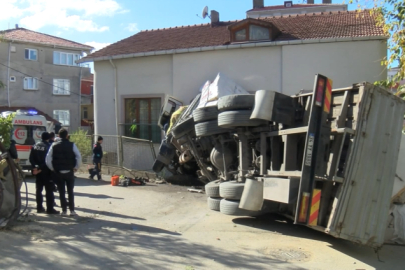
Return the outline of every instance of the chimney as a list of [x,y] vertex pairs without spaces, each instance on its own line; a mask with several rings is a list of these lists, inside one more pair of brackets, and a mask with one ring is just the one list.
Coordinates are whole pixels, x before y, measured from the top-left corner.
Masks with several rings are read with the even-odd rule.
[[217,11],[213,10],[211,10],[210,19],[211,17],[211,24],[219,23],[219,13]]
[[332,2],[332,0],[323,0],[322,3],[325,4],[331,4]]
[[264,0],[253,0],[253,9],[262,8],[264,7]]
[[18,29],[19,28],[18,24],[15,24],[15,28]]
[[307,0],[307,4],[314,4],[314,0]]

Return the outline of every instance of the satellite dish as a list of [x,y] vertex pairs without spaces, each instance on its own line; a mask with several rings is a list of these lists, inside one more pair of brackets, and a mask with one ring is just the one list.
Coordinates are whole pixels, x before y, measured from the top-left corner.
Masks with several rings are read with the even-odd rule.
[[208,15],[208,6],[206,6],[203,8],[202,15],[203,19],[205,19]]

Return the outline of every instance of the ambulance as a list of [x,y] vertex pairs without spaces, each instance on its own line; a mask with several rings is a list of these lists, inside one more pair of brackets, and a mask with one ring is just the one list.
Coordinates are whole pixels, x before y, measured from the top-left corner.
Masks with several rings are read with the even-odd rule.
[[53,123],[49,121],[49,123],[43,115],[38,115],[37,111],[31,110],[18,110],[15,112],[8,111],[2,113],[2,116],[5,117],[12,113],[16,113],[12,121],[13,125],[12,135],[11,138],[15,141],[19,159],[20,159],[20,164],[23,169],[30,169],[31,165],[29,161],[29,157],[32,146],[37,142],[41,141],[41,136],[44,131],[51,132],[53,129]]

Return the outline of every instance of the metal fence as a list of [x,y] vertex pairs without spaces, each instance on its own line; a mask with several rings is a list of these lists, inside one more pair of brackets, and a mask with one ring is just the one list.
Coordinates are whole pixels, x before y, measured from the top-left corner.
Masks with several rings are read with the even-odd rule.
[[92,150],[93,146],[97,140],[98,136],[103,136],[103,141],[102,145],[103,153],[102,165],[113,166],[122,167],[133,170],[148,171],[152,171],[153,163],[156,157],[155,150],[157,146],[151,141],[123,136],[107,135],[96,135],[70,135],[70,140],[76,144],[82,155],[83,163],[88,164],[92,164]]

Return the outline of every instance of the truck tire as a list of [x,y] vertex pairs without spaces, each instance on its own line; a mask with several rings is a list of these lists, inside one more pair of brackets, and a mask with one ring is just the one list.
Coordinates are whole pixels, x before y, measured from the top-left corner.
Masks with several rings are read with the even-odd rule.
[[194,122],[197,123],[203,122],[211,120],[217,119],[219,111],[218,110],[217,106],[208,106],[210,107],[206,107],[195,109],[193,112],[193,114]]
[[212,135],[225,133],[231,130],[229,129],[222,128],[218,126],[218,121],[216,120],[212,120],[210,121],[204,122],[196,124],[195,127],[196,136],[199,137],[209,136]]
[[259,212],[246,210],[244,209],[240,209],[239,206],[240,201],[238,200],[232,200],[222,199],[220,203],[220,212],[227,215],[238,216],[257,216]]
[[158,173],[162,171],[165,166],[166,165],[162,162],[158,160],[155,160],[155,161],[152,168],[154,172]]
[[219,187],[220,185],[220,180],[214,180],[216,181],[212,181],[205,185],[205,192],[208,197],[211,197],[216,198],[220,197]]
[[255,102],[255,95],[251,94],[241,94],[237,95],[230,95],[219,98],[217,106],[219,111],[223,111],[242,110],[252,110],[254,106]]
[[171,132],[174,138],[177,139],[190,132],[193,131],[194,127],[194,121],[192,117],[185,120],[174,127]]
[[218,126],[223,127],[221,128],[243,127],[247,126],[252,127],[262,125],[264,125],[269,122],[259,119],[250,119],[251,114],[253,110],[239,110],[237,111],[226,111],[219,113],[218,118]]
[[224,182],[219,185],[219,197],[230,200],[239,200],[241,199],[245,183],[241,183],[236,181],[226,181],[228,182]]
[[222,199],[220,198],[214,198],[208,197],[207,200],[208,207],[210,210],[219,211],[220,211],[220,203]]

